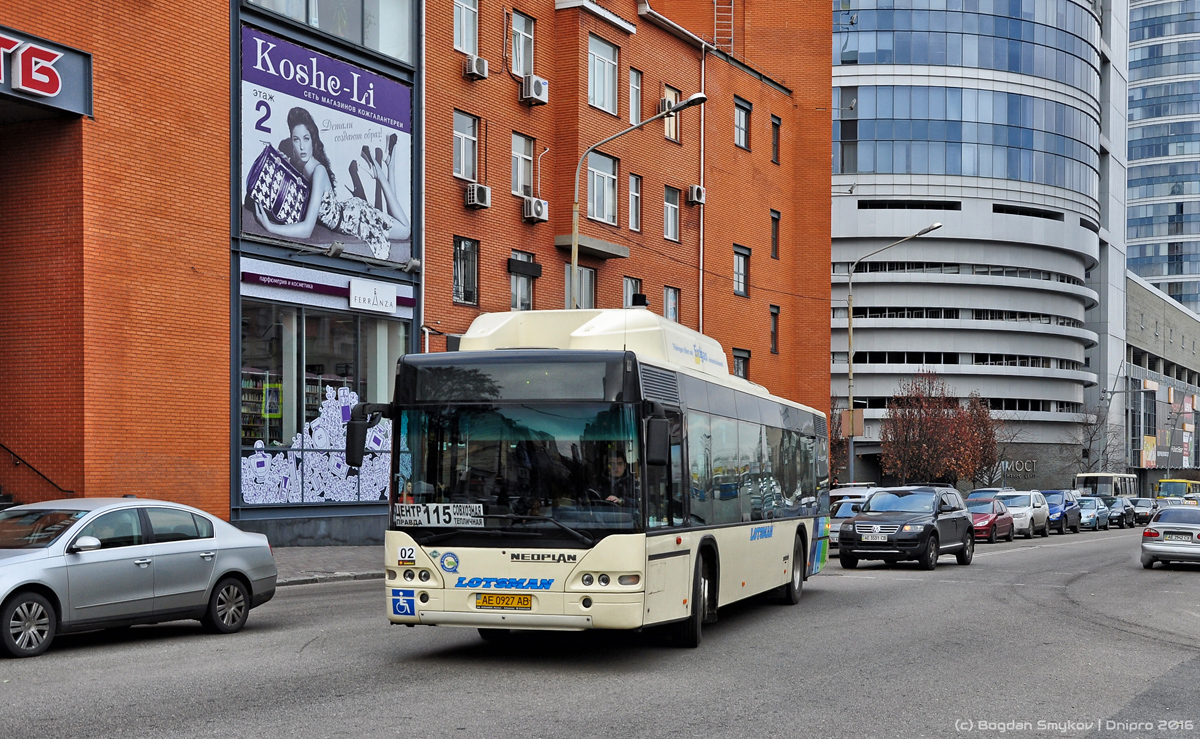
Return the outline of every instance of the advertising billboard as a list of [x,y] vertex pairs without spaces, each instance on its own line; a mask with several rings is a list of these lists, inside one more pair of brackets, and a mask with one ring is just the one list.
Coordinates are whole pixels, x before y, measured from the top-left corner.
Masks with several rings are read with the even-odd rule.
[[241,28],[241,123],[240,138],[242,198],[241,233],[341,253],[404,264],[411,256],[412,160],[412,92],[410,86],[249,27]]

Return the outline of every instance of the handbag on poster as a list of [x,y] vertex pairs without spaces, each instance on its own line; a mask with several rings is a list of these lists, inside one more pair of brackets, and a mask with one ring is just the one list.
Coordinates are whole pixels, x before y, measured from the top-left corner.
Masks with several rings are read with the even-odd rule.
[[253,164],[248,175],[246,185],[247,198],[263,207],[276,222],[290,224],[305,220],[311,186],[300,171],[295,168],[275,147],[268,143]]

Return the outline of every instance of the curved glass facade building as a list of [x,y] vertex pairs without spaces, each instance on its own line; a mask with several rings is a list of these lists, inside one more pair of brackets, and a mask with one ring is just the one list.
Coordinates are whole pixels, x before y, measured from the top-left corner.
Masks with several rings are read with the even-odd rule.
[[1129,269],[1194,312],[1200,312],[1200,0],[1177,0],[1170,2],[1132,2],[1130,19],[1127,243]]
[[[936,371],[961,398],[977,390],[1005,424],[1006,483],[1019,487],[1062,487],[1081,468],[1083,428],[1093,419],[1100,383],[1108,383],[1123,359],[1125,253],[1121,231],[1110,233],[1109,213],[1124,214],[1124,187],[1114,194],[1106,183],[1123,181],[1126,83],[1123,58],[1112,62],[1110,48],[1126,49],[1125,6],[1114,2],[1109,10],[1082,0],[834,0],[833,41],[832,396],[845,409],[849,363],[853,359],[856,407],[865,408],[866,430],[858,438],[857,479],[882,480],[877,464],[879,420],[901,381],[922,370]],[[847,342],[849,264],[935,222],[945,225],[933,234],[895,246],[860,263],[854,275],[854,355]],[[1114,312],[1104,302],[1111,296],[1119,300]]]

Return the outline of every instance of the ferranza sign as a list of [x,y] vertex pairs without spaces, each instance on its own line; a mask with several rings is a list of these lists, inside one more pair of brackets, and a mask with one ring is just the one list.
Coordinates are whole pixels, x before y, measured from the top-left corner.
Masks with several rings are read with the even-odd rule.
[[0,25],[0,96],[50,107],[80,115],[92,115],[92,79],[91,56],[83,52],[32,36]]

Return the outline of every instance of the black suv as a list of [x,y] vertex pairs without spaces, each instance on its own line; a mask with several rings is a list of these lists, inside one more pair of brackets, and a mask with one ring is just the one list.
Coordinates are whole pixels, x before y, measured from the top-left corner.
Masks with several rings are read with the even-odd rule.
[[917,560],[923,569],[933,570],[941,554],[954,552],[960,565],[969,565],[973,558],[974,547],[973,520],[959,493],[955,489],[927,486],[912,486],[877,490],[869,499],[861,504],[858,514],[842,523],[839,532],[839,559],[843,568],[854,569],[862,559],[881,560],[890,563],[906,560]]

